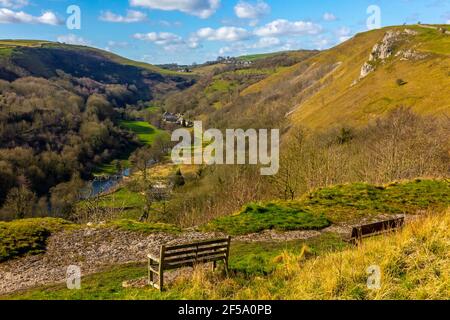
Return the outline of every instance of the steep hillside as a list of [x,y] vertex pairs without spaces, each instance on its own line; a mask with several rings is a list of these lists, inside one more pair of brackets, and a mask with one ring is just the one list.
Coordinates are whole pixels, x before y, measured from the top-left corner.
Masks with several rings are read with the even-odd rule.
[[136,87],[135,94],[137,99],[148,100],[159,94],[165,94],[170,90],[186,88],[192,84],[192,79],[148,64],[134,61],[124,58],[109,52],[94,48],[42,41],[14,40],[0,40],[0,79],[11,81],[27,76],[42,77],[47,79],[60,76],[61,71],[74,77],[81,78],[86,78],[106,84],[134,85]]
[[[231,58],[227,62],[205,65],[193,68],[193,73],[201,76],[200,80],[192,87],[180,93],[176,93],[164,101],[166,109],[175,112],[181,112],[192,118],[213,122],[217,126],[224,126],[224,122],[228,121],[237,126],[239,122],[235,122],[226,114],[230,110],[234,110],[232,117],[236,117],[241,120],[240,114],[236,113],[245,111],[248,107],[252,107],[252,103],[242,102],[241,95],[248,88],[261,82],[275,74],[281,73],[288,68],[312,57],[320,52],[312,50],[293,51]],[[252,112],[248,123],[254,123],[264,119],[264,115],[260,114],[256,117]],[[242,61],[247,62],[242,65]]]
[[[390,27],[359,34],[341,45],[321,53],[307,60],[275,74],[248,88],[242,94],[243,96],[258,95],[268,95],[277,89],[278,95],[288,94],[294,88],[293,97],[289,103],[289,115],[293,122],[315,128],[325,128],[331,125],[347,124],[362,124],[398,106],[408,106],[418,113],[435,115],[450,114],[450,95],[448,90],[450,83],[450,33],[441,27],[427,26],[403,26],[401,27]],[[282,97],[276,100],[281,104],[287,100]]]

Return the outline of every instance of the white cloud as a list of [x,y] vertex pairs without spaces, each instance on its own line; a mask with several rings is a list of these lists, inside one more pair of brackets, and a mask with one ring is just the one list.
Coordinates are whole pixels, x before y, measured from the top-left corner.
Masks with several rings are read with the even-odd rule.
[[351,36],[352,32],[350,28],[346,27],[341,27],[335,32],[337,36],[340,43],[343,42],[344,42],[351,38]]
[[63,23],[52,11],[48,11],[44,12],[41,16],[33,16],[22,11],[15,11],[5,8],[0,8],[0,24],[16,23],[37,24],[58,25]]
[[336,21],[337,19],[337,17],[332,13],[326,12],[323,16],[323,20],[328,21]]
[[110,51],[115,48],[125,48],[129,46],[128,42],[121,42],[110,40],[112,41],[108,41],[108,44],[105,50]]
[[146,21],[148,16],[144,13],[139,11],[133,10],[127,10],[127,12],[126,16],[119,15],[111,12],[112,11],[106,11],[101,13],[100,20],[108,22],[121,23],[132,23]]
[[90,41],[87,40],[79,36],[77,36],[73,34],[70,34],[66,35],[62,35],[57,37],[57,41],[63,43],[75,45],[82,45],[87,46],[91,44]]
[[273,37],[264,37],[262,38],[261,38],[254,44],[252,46],[253,49],[260,49],[271,48],[277,46],[278,46],[281,44],[281,40],[279,38]]
[[152,9],[157,9],[167,11],[179,11],[205,19],[210,17],[216,12],[220,5],[220,0],[130,0],[130,5],[134,7],[144,7]]
[[28,5],[29,4],[28,0],[0,0],[0,7],[3,7],[16,9],[24,7]]
[[186,41],[181,37],[175,34],[167,32],[152,32],[144,34],[138,33],[133,35],[134,39],[151,42],[164,48],[164,50],[169,51],[188,49],[195,49],[201,46],[199,41],[197,38],[193,37]]
[[149,41],[159,45],[180,44],[184,42],[182,38],[179,36],[175,34],[167,32],[151,32],[146,34],[138,33],[133,36],[136,39],[145,41]]
[[219,55],[225,55],[230,53],[234,53],[245,54],[250,50],[261,49],[266,49],[278,47],[284,45],[281,40],[275,37],[263,37],[265,38],[260,38],[257,42],[253,43],[249,43],[239,42],[233,44],[229,46],[224,47],[219,50]]
[[148,33],[137,33],[133,35],[133,38],[139,40],[151,42],[157,45],[162,46],[165,50],[170,51],[176,50],[191,49],[196,49],[201,47],[200,39],[194,36],[186,40],[179,36],[175,34],[167,32],[152,32]]
[[201,39],[212,41],[239,41],[247,39],[252,35],[245,29],[236,27],[222,27],[217,29],[209,28],[203,28],[197,31],[196,36]]
[[255,34],[262,37],[278,36],[293,35],[316,35],[322,32],[322,28],[320,25],[310,22],[300,21],[296,21],[292,22],[284,19],[278,19],[262,27],[255,30]]
[[269,5],[265,2],[261,0],[256,3],[251,3],[244,1],[240,1],[234,8],[235,13],[238,18],[245,19],[250,19],[257,20],[266,15],[270,13],[271,9]]

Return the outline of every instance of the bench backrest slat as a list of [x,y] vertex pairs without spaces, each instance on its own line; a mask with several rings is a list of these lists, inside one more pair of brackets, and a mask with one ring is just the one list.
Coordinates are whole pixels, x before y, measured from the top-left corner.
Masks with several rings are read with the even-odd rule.
[[228,260],[229,252],[229,246],[231,238],[221,239],[201,241],[187,244],[168,246],[164,246],[164,253],[161,259],[161,263],[166,271],[167,270],[180,268],[184,266],[193,266],[197,264],[211,262]]
[[199,259],[195,260],[191,260],[182,262],[165,264],[164,266],[164,270],[168,270],[177,269],[184,267],[192,267],[197,265],[206,263],[210,262],[223,261],[225,256],[221,255],[223,256],[211,257],[206,257]]
[[193,253],[197,253],[206,252],[223,249],[223,248],[227,248],[227,243],[223,244],[218,244],[203,246],[194,246],[183,249],[174,250],[166,251],[165,253],[165,257],[170,257],[190,254]]
[[218,259],[218,260],[226,258],[226,251],[221,251],[223,252],[219,252],[212,254],[202,254],[197,256],[185,257],[180,257],[176,259],[166,260],[164,262],[165,265],[173,265],[187,263],[200,263],[203,261],[202,260],[211,258]]
[[175,258],[183,256],[187,256],[196,255],[204,253],[212,253],[225,250],[227,249],[227,248],[226,244],[225,246],[221,245],[222,246],[216,246],[208,248],[191,249],[182,251],[166,253],[165,255],[165,259]]
[[178,245],[172,246],[166,246],[166,252],[174,251],[182,249],[199,247],[204,246],[218,244],[228,244],[229,239],[217,239],[215,240],[211,240],[195,242],[187,244]]

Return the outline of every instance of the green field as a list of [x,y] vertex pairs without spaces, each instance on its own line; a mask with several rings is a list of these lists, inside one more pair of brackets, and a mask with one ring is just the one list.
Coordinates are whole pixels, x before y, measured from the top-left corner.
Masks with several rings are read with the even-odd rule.
[[142,121],[121,121],[120,126],[131,131],[136,134],[141,142],[145,144],[150,145],[154,142],[157,137],[168,137],[168,133],[164,131],[158,129],[146,122]]
[[[120,121],[120,126],[125,129],[127,129],[136,134],[141,143],[146,145],[150,145],[154,142],[157,137],[169,137],[169,134],[167,132],[158,129],[146,122],[142,121]],[[114,160],[108,163],[104,163],[97,166],[93,173],[95,177],[96,176],[112,175],[118,173],[114,164],[115,160],[121,161],[122,167],[129,167],[129,158],[133,150],[128,150],[121,155],[121,156]],[[150,107],[149,110],[153,110]]]

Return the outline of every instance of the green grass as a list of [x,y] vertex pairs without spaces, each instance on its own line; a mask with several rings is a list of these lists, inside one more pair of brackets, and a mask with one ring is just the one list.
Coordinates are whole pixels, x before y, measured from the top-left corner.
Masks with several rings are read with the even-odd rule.
[[238,60],[244,61],[248,61],[252,62],[263,59],[271,57],[276,56],[283,53],[284,52],[276,52],[274,53],[259,54],[247,55],[238,57]]
[[143,195],[137,192],[132,191],[126,187],[122,187],[112,194],[102,197],[99,204],[101,207],[114,208],[121,207],[128,208],[137,207],[141,207],[145,200]]
[[[142,214],[145,201],[144,196],[138,192],[131,191],[127,186],[123,186],[113,193],[103,196],[99,200],[97,205],[100,208],[121,210],[121,218],[130,219],[139,219]],[[82,208],[82,207],[86,205],[86,201],[80,201],[78,205]]]
[[291,254],[300,254],[305,249],[308,256],[313,257],[329,252],[338,251],[348,247],[348,244],[344,242],[338,235],[330,233],[325,233],[318,237],[305,240],[296,240],[284,242],[257,242],[253,243],[241,242],[234,242],[231,247],[230,256],[230,269],[236,273],[245,277],[252,276],[267,275],[271,273],[275,270],[277,265],[276,260],[282,253],[287,252]]
[[33,219],[26,219],[9,222],[0,222],[0,262],[1,262],[15,258],[28,254],[39,254],[45,251],[47,239],[53,233],[69,227],[75,226],[64,220],[52,218],[35,218]]
[[131,131],[136,134],[141,142],[145,144],[151,145],[155,141],[156,137],[161,136],[169,136],[166,132],[158,129],[146,122],[140,121],[121,121],[120,126]]
[[418,179],[413,181],[393,183],[385,186],[377,186],[361,183],[343,185],[327,188],[323,188],[309,194],[299,201],[300,204],[316,212],[324,212],[329,219],[333,222],[343,222],[360,217],[381,214],[415,214],[421,211],[429,209],[443,209],[450,205],[450,180],[426,180]]
[[232,235],[237,235],[253,233],[271,229],[280,230],[313,230],[322,229],[333,223],[344,222],[378,214],[415,214],[426,209],[441,209],[450,206],[450,180],[424,180],[418,179],[410,182],[395,183],[385,186],[377,186],[361,183],[342,185],[319,189],[296,201],[285,202],[281,201],[275,202],[249,204],[236,214],[214,220],[202,228],[209,230],[225,232]]
[[204,228],[207,230],[211,230],[223,232],[233,235],[240,235],[260,232],[264,230],[269,230],[273,229],[278,231],[299,230],[319,230],[327,227],[331,224],[323,214],[315,214],[309,210],[295,203],[273,202],[263,204],[253,203],[246,205],[240,213],[236,215],[220,218],[213,221]]

